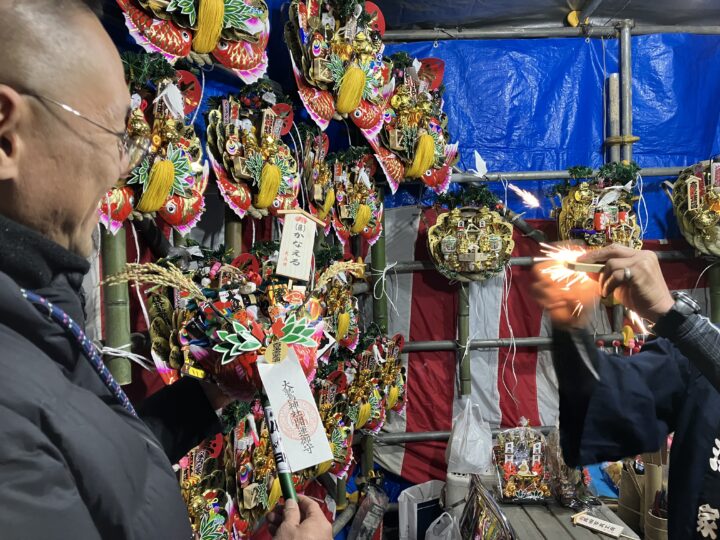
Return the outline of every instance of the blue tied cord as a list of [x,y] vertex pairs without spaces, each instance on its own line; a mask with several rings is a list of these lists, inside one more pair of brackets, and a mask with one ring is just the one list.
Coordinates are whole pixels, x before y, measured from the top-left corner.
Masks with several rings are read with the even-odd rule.
[[51,319],[60,325],[75,338],[83,353],[106,386],[122,406],[131,414],[136,417],[138,416],[130,400],[105,365],[99,353],[94,345],[87,337],[80,327],[69,315],[46,299],[30,291],[21,288],[22,296],[40,311],[48,314]]

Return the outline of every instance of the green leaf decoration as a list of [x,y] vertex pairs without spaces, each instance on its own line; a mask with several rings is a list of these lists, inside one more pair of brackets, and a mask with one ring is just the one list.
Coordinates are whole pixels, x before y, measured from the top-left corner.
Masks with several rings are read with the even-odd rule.
[[223,540],[224,536],[224,526],[225,520],[221,515],[210,512],[202,515],[199,530],[199,536],[200,540]]
[[575,180],[591,178],[593,175],[594,170],[590,167],[578,165],[569,168],[568,171],[569,175]]
[[264,164],[264,161],[261,154],[255,153],[247,158],[246,164],[247,168],[251,175],[253,179],[255,186],[259,184]]
[[240,350],[246,352],[250,352],[259,349],[261,345],[259,341],[258,341],[253,338],[252,342],[249,340],[244,343],[240,346]]
[[227,337],[227,341],[235,345],[241,345],[241,342],[239,336],[235,334],[229,334]]
[[339,56],[335,54],[331,54],[328,63],[328,68],[335,83],[335,89],[336,91],[340,88],[340,83],[345,72],[345,68],[343,60]]
[[405,151],[411,154],[414,154],[415,148],[417,142],[418,136],[418,128],[415,126],[408,126],[402,128],[402,132],[404,140]]
[[224,27],[227,28],[233,28],[242,30],[249,19],[255,17],[259,17],[263,14],[262,10],[249,6],[241,0],[225,0]]
[[150,158],[145,158],[141,164],[133,170],[131,178],[126,182],[129,184],[141,184],[144,190],[149,179],[150,167]]
[[268,493],[267,484],[264,482],[258,485],[257,493],[258,501],[263,508],[267,508],[268,504]]
[[374,92],[379,85],[379,80],[374,77],[370,63],[361,66],[366,76],[366,82],[362,96],[364,100],[372,100],[375,96],[375,92]]
[[348,411],[348,416],[350,420],[351,420],[353,424],[357,422],[359,413],[359,406],[355,405],[351,407],[350,407]]
[[188,158],[182,150],[182,149],[171,144],[167,148],[167,159],[173,163],[175,175],[173,185],[171,191],[171,195],[178,195],[184,197],[188,197],[186,178],[191,175],[190,163]]
[[197,14],[195,4],[195,0],[170,0],[170,1],[166,8],[167,11],[172,12],[180,9],[181,14],[188,16],[189,22],[191,26],[195,25]]
[[166,78],[174,78],[176,74],[175,70],[160,53],[153,53],[151,54],[126,51],[121,56],[125,72],[125,79],[129,84],[131,92],[140,92],[146,88],[149,82],[156,83]]
[[231,362],[235,355],[233,355],[230,348],[225,347],[221,345],[217,345],[213,347],[214,351],[224,354],[221,361],[221,365],[225,365]]
[[241,334],[248,333],[248,329],[238,321],[233,321],[232,324],[234,330],[237,334]]
[[237,321],[232,321],[234,333],[223,331],[217,331],[217,337],[223,342],[212,349],[223,354],[221,364],[224,365],[231,362],[237,356],[244,353],[255,351],[261,348],[262,344],[258,339],[254,337],[249,329]]

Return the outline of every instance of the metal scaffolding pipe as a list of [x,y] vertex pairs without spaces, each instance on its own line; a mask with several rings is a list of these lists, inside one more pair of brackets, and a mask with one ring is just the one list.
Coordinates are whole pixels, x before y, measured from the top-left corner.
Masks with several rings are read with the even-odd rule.
[[332,533],[334,537],[340,533],[350,522],[353,518],[359,507],[355,504],[351,504],[338,515],[336,517],[333,523],[332,528]]
[[352,294],[354,295],[367,294],[370,292],[370,287],[368,283],[362,282],[357,282],[359,283],[354,283],[352,289]]
[[[571,178],[567,170],[556,170],[552,171],[528,171],[500,172],[488,173],[481,178],[471,173],[460,172],[453,174],[451,181],[455,183],[464,183],[473,182],[510,180],[515,181],[531,181],[554,180],[567,179]],[[688,166],[677,166],[673,167],[652,167],[641,169],[641,173],[643,177],[655,177],[676,176]],[[598,170],[594,170],[592,176],[597,175]]]
[[507,28],[457,28],[453,29],[448,28],[396,30],[387,30],[383,38],[383,43],[422,41],[449,40],[504,39],[548,38],[557,37],[613,37],[618,32],[614,26],[593,26],[591,27],[574,27],[532,28],[511,27]]
[[[620,32],[619,43],[620,41],[620,90],[621,94],[620,105],[620,114],[621,136],[629,138],[632,134],[632,47],[631,31],[634,24],[632,20],[623,20],[618,25]],[[633,152],[632,143],[626,143],[621,145],[621,159],[630,162],[632,159]]]
[[406,341],[403,348],[403,353],[420,352],[456,351],[457,347],[456,342],[449,340],[437,340],[435,341]]
[[[451,431],[435,431],[433,432],[392,433],[381,433],[376,436],[377,444],[399,444],[419,442],[440,441],[445,441],[449,439]],[[546,435],[556,428],[552,426],[533,427]],[[492,428],[492,432],[493,438],[508,428]]]
[[[512,339],[508,338],[496,338],[490,339],[470,340],[468,348],[472,350],[506,347],[513,345],[520,347],[543,347],[552,345],[552,337],[521,337]],[[436,341],[410,341],[406,342],[403,348],[403,353],[449,351],[460,350],[458,343],[448,340],[438,340]],[[610,343],[615,340],[623,340],[622,333],[617,333],[600,335],[596,336],[596,340]]]
[[[517,27],[503,28],[449,28],[388,30],[383,37],[384,43],[398,43],[424,41],[498,39],[516,39],[584,37],[598,38],[603,37],[613,37],[617,35],[617,29],[613,26],[581,26],[574,27],[528,28]],[[712,25],[638,25],[631,30],[631,35],[662,34],[675,34],[682,33],[702,35],[715,35],[720,34],[720,26]]]
[[[392,273],[403,274],[424,271],[434,271],[436,268],[432,261],[427,260],[425,261],[398,261],[392,270]],[[655,252],[660,261],[679,261],[693,259],[693,253],[674,250],[672,251],[659,251]],[[535,257],[529,256],[522,256],[518,257],[510,257],[509,266],[533,266],[536,262]]]

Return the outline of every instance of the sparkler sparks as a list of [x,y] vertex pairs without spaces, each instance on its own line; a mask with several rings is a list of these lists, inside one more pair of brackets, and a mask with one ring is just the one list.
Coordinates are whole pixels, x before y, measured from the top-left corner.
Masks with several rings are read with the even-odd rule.
[[540,203],[537,197],[528,191],[520,188],[512,184],[508,184],[508,188],[514,192],[520,197],[523,202],[523,204],[529,208],[540,208]]
[[628,316],[631,322],[636,325],[641,334],[647,335],[651,334],[649,330],[646,326],[643,320],[637,313],[632,310],[628,310]]
[[[559,283],[564,283],[563,290],[569,290],[574,285],[578,283],[584,283],[590,279],[586,272],[574,270],[567,267],[566,263],[575,261],[586,252],[583,248],[579,246],[563,247],[550,245],[545,243],[541,243],[541,253],[545,256],[535,258],[535,261],[555,261],[555,264],[549,266],[540,272],[548,275],[552,281]],[[627,314],[630,321],[634,324],[641,334],[649,335],[650,333],[642,318],[637,313],[632,310],[628,309]],[[577,302],[571,316],[579,317],[583,310],[583,306],[581,302]]]
[[[581,272],[570,269],[564,264],[567,262],[573,262],[586,252],[580,247],[564,247],[552,246],[545,243],[541,243],[542,248],[541,252],[545,256],[534,259],[538,261],[555,261],[556,263],[542,270],[541,273],[548,275],[552,281],[560,283],[564,282],[563,290],[569,290],[574,284],[586,282],[590,279],[586,272]],[[576,309],[578,316],[581,311]]]

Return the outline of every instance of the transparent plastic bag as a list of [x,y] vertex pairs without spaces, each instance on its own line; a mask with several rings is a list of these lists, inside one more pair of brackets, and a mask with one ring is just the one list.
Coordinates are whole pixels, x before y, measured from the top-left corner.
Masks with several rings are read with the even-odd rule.
[[459,413],[454,417],[451,435],[446,452],[446,457],[448,464],[448,472],[468,474],[486,474],[487,470],[492,470],[493,464],[492,458],[493,454],[492,433],[489,425],[483,418],[479,406],[472,403],[469,399],[465,399],[463,406]]
[[461,536],[458,522],[452,515],[447,512],[445,512],[434,521],[429,527],[425,535],[425,540],[461,540]]

